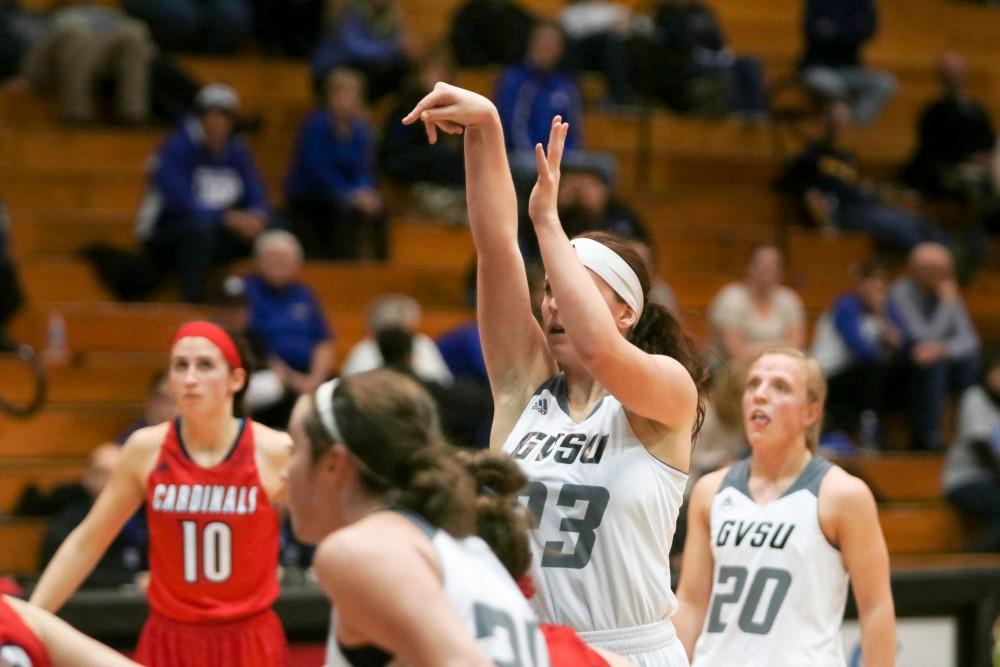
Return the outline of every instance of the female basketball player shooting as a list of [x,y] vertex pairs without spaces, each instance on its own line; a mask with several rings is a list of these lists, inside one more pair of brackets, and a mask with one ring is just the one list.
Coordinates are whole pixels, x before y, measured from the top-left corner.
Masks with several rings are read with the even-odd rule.
[[145,500],[150,534],[151,579],[148,594],[152,612],[143,630],[136,655],[138,661],[151,667],[235,667],[252,664],[267,667],[285,664],[286,644],[280,622],[270,607],[278,594],[277,567],[279,528],[274,502],[285,488],[281,474],[291,449],[289,436],[235,416],[234,404],[242,395],[250,368],[230,334],[208,322],[189,322],[178,330],[171,345],[168,382],[180,415],[176,420],[138,430],[130,437],[109,482],[82,523],[66,539],[43,574],[30,600],[44,609],[55,612],[78,587],[127,520]]
[[403,121],[425,123],[432,143],[438,131],[464,133],[469,217],[478,257],[478,321],[496,409],[490,443],[517,459],[530,481],[524,495],[536,522],[533,532],[535,606],[544,621],[572,626],[587,642],[625,655],[639,665],[685,665],[687,661],[669,619],[676,605],[669,583],[668,555],[688,471],[692,437],[700,423],[700,364],[675,320],[663,308],[647,303],[649,276],[640,258],[609,234],[568,240],[556,214],[559,167],[568,126],[554,118],[547,153],[536,147],[539,175],[529,206],[547,274],[542,327],[532,317],[525,269],[517,244],[517,204],[496,109],[489,99],[440,83]]
[[827,385],[817,362],[796,350],[784,349],[762,354],[750,367],[743,396],[743,419],[752,454],[749,459],[703,477],[693,489],[678,597],[680,607],[673,621],[695,667],[803,665],[842,667],[845,663],[840,632],[850,577],[860,616],[863,656],[865,667],[892,667],[896,643],[893,602],[889,583],[889,560],[873,496],[865,484],[815,454]]

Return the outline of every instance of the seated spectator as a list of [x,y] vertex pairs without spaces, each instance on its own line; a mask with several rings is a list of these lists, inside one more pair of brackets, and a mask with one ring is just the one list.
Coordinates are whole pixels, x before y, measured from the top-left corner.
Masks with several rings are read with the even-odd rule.
[[176,402],[169,388],[167,372],[163,370],[154,374],[150,381],[143,405],[142,416],[126,428],[117,438],[118,445],[123,445],[133,433],[141,428],[155,425],[173,419],[177,414]]
[[460,67],[481,67],[491,65],[509,65],[524,58],[531,32],[536,22],[535,17],[513,0],[467,0],[454,12],[449,33],[449,43],[457,63]]
[[148,123],[151,112],[151,67],[156,50],[146,26],[118,10],[85,3],[57,10],[45,19],[37,21],[32,28],[18,23],[15,8],[3,9],[7,30],[0,29],[0,41],[6,38],[2,33],[10,31],[11,43],[0,48],[7,52],[3,69],[11,76],[18,70],[23,78],[7,85],[16,89],[28,87],[40,94],[54,96],[63,120],[70,123],[90,123],[100,120],[101,96],[110,80],[113,89],[112,120],[126,124]]
[[801,299],[793,290],[780,284],[783,276],[783,260],[780,250],[772,245],[761,245],[751,255],[745,281],[728,284],[713,298],[708,310],[708,320],[718,352],[724,360],[742,362],[752,359],[765,349],[774,346],[787,346],[802,350],[805,342],[805,314]]
[[376,188],[374,164],[374,142],[372,130],[364,116],[364,82],[358,73],[342,69],[330,72],[326,82],[326,108],[315,111],[306,118],[301,127],[286,184],[286,198],[295,230],[309,258],[360,259],[365,253],[383,261],[388,257],[387,221],[382,198]]
[[[330,376],[335,358],[334,339],[320,304],[311,288],[299,279],[303,256],[301,246],[295,237],[287,231],[273,230],[259,236],[254,247],[255,271],[244,277],[243,284],[247,315],[247,337],[253,345],[261,369],[253,373],[247,393],[247,401],[255,420],[275,428],[286,428],[292,407],[299,394],[312,392]],[[254,388],[269,374],[281,389],[270,401],[256,400],[260,395]]]
[[[58,549],[69,535],[84,519],[97,497],[105,486],[121,454],[121,449],[117,443],[110,442],[99,445],[91,452],[88,465],[80,482],[56,489],[52,495],[59,494],[62,500],[59,506],[55,507],[44,534],[38,570],[43,570]],[[129,542],[127,532],[123,531],[113,541],[82,586],[92,588],[106,588],[132,583],[142,569],[146,544]]]
[[330,72],[336,69],[348,68],[360,71],[367,81],[368,102],[372,102],[400,88],[411,67],[410,57],[408,53],[408,38],[403,23],[402,10],[397,0],[347,0],[335,11],[323,36],[313,54],[312,63],[313,81],[319,91]]
[[637,98],[632,86],[632,71],[628,43],[631,30],[631,13],[628,7],[608,0],[571,0],[559,13],[559,23],[566,35],[567,66],[570,71],[596,71],[602,74],[607,87],[610,102],[617,105],[628,105],[637,103]]
[[916,246],[910,255],[908,272],[893,284],[889,293],[890,304],[899,314],[905,346],[907,398],[913,432],[914,449],[939,449],[942,443],[940,429],[941,418],[950,389],[961,393],[975,381],[979,365],[979,340],[968,315],[955,279],[951,256],[945,247],[935,243],[926,243]]
[[253,24],[253,12],[250,0],[122,0],[125,11],[147,23],[157,43],[166,50],[189,51],[210,54],[232,54],[251,32]]
[[751,119],[764,119],[768,111],[768,101],[763,67],[758,58],[737,55],[728,48],[716,14],[710,6],[698,0],[666,0],[656,5],[654,19],[656,28],[654,53],[659,66],[656,78],[657,93],[674,109],[709,115],[721,115],[732,113]]
[[635,211],[626,203],[614,195],[606,174],[600,170],[588,165],[575,166],[570,165],[563,168],[558,203],[560,220],[568,236],[573,237],[589,231],[603,231],[612,233],[626,240],[639,240],[648,243],[649,235]]
[[636,251],[646,264],[651,278],[651,285],[648,297],[649,303],[656,303],[663,306],[675,316],[679,318],[679,309],[673,289],[669,285],[658,273],[658,263],[652,241],[636,238],[630,240],[629,244]]
[[253,11],[255,19],[255,31],[256,41],[261,44],[267,53],[295,58],[307,58],[314,50],[321,36],[324,22],[324,11],[329,3],[325,0],[253,0]]
[[421,318],[421,307],[412,297],[398,294],[389,294],[381,297],[369,306],[367,326],[369,335],[350,350],[341,368],[341,374],[345,376],[379,368],[384,364],[376,339],[380,332],[391,327],[403,328],[414,336],[413,345],[412,366],[416,374],[423,379],[447,384],[452,381],[452,376],[432,338],[418,332]]
[[[868,419],[875,419],[885,405],[884,397],[896,355],[902,345],[901,320],[894,307],[887,302],[888,272],[878,260],[863,261],[855,270],[856,284],[854,290],[841,295],[817,321],[811,354],[817,359],[827,378],[828,386],[824,432],[839,433],[857,442],[878,434],[861,432],[862,416],[865,412]],[[867,446],[878,446],[878,441],[860,443]]]
[[958,412],[956,438],[948,449],[942,474],[942,486],[946,497],[964,513],[988,521],[985,534],[977,538],[970,548],[977,551],[1000,551],[1000,351],[995,350],[989,355],[979,383],[967,389],[962,396]]
[[806,0],[804,20],[805,52],[800,61],[801,78],[807,87],[827,99],[848,103],[855,122],[865,126],[873,122],[895,90],[895,79],[890,73],[867,68],[862,64],[860,52],[863,44],[874,36],[877,28],[877,12],[875,0]]
[[195,303],[204,301],[208,271],[212,266],[249,255],[252,243],[268,224],[268,204],[263,183],[246,144],[233,135],[233,122],[239,108],[239,99],[235,91],[225,84],[212,84],[202,89],[196,99],[195,114],[186,117],[177,130],[167,138],[153,160],[149,188],[138,215],[137,234],[161,272],[177,270],[180,275],[182,300]]
[[490,431],[492,423],[492,398],[489,388],[474,380],[459,377],[447,384],[421,378],[414,371],[412,362],[414,351],[414,337],[412,333],[400,327],[393,326],[380,331],[376,338],[378,347],[384,366],[414,378],[424,386],[434,399],[439,411],[442,430],[451,444],[466,448],[483,449],[488,448]]
[[[746,364],[734,364],[723,371],[716,373],[709,386],[704,423],[699,434],[697,446],[692,450],[691,467],[692,476],[696,478],[742,459],[749,453],[749,446],[744,431],[742,413],[742,399],[746,376]],[[688,493],[693,487],[693,483],[688,483]]]
[[540,22],[532,31],[526,58],[521,63],[510,66],[501,75],[498,82],[495,99],[509,153],[510,162],[515,181],[521,188],[533,183],[536,177],[534,146],[540,143],[546,147],[554,115],[560,115],[570,126],[565,142],[564,168],[587,164],[604,171],[608,180],[613,182],[615,171],[614,162],[606,155],[582,152],[582,104],[578,87],[574,78],[559,68],[564,52],[564,38],[557,24]]
[[396,181],[409,185],[418,210],[430,217],[443,218],[451,222],[464,224],[467,220],[464,185],[464,159],[462,137],[439,133],[436,143],[429,143],[423,123],[404,125],[402,120],[433,87],[437,81],[454,81],[454,72],[448,54],[442,50],[434,50],[422,60],[416,73],[404,87],[384,127],[379,159],[382,174]]
[[778,182],[779,187],[794,197],[803,210],[807,223],[830,232],[841,230],[864,232],[878,242],[897,249],[908,250],[922,241],[943,239],[942,232],[921,217],[895,204],[884,200],[872,185],[860,180],[856,155],[840,145],[849,120],[848,108],[839,103],[831,106],[827,113],[823,136],[819,141],[807,145],[803,152],[787,164]]

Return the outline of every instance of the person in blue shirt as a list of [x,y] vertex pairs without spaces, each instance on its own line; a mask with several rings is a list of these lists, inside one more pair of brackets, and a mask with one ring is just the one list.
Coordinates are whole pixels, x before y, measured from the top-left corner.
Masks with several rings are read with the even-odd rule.
[[207,274],[213,265],[249,255],[252,242],[268,225],[269,208],[264,185],[246,144],[233,134],[234,121],[239,108],[239,98],[232,88],[224,84],[212,84],[200,90],[195,101],[195,113],[185,118],[175,132],[168,137],[153,159],[148,190],[138,215],[137,236],[144,244],[151,258],[161,272],[177,270],[180,275],[182,300],[189,302],[204,302]]
[[[330,377],[335,357],[334,337],[320,304],[312,289],[298,278],[302,263],[302,249],[297,239],[288,231],[274,230],[261,235],[254,246],[256,270],[243,278],[243,285],[247,319],[247,337],[252,343],[264,369],[254,374],[247,394],[256,421],[280,428],[285,427],[296,399],[300,393],[309,393]],[[261,398],[262,382],[266,382],[268,377],[272,386],[278,388],[268,400]]]
[[[861,428],[862,416],[868,410],[870,420],[886,407],[884,397],[891,381],[898,353],[904,343],[902,320],[895,306],[887,301],[889,271],[878,259],[867,259],[855,268],[856,287],[838,297],[817,322],[812,352],[828,377],[828,395],[823,429],[829,433],[839,432],[854,439],[870,439],[878,434],[863,433]],[[878,442],[866,442],[872,446]]]
[[331,259],[360,259],[364,250],[376,259],[385,260],[388,255],[387,222],[382,198],[375,186],[374,153],[375,149],[372,128],[363,116],[364,82],[360,75],[352,70],[338,69],[330,73],[326,82],[326,108],[314,111],[303,121],[286,183],[286,198],[296,234],[302,242],[307,256]]

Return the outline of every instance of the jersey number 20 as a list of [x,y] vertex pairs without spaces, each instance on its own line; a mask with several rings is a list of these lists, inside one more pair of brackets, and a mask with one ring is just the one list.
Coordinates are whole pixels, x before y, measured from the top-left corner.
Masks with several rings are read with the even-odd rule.
[[[763,567],[759,569],[754,576],[738,619],[738,625],[742,631],[751,634],[765,635],[769,633],[791,584],[792,578],[791,573],[783,569]],[[721,619],[722,605],[739,601],[748,577],[748,568],[736,566],[723,566],[719,568],[716,584],[727,584],[730,580],[734,582],[732,590],[728,593],[715,592],[711,605],[709,619],[706,630],[710,633],[724,632],[726,625]],[[755,619],[762,599],[769,582],[773,582],[770,598],[762,619]]]
[[232,572],[232,537],[230,525],[219,521],[207,523],[203,528],[199,539],[197,521],[182,521],[183,536],[184,580],[189,583],[197,583],[200,574],[210,583],[220,583],[228,580]]

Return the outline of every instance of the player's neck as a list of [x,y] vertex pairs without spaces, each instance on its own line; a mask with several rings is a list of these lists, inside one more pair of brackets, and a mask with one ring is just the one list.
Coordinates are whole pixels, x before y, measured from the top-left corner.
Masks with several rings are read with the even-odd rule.
[[591,408],[606,392],[591,374],[584,369],[567,367],[563,369],[566,382],[566,398],[568,406],[573,413],[580,412],[587,414]]
[[790,485],[798,477],[814,455],[809,449],[796,446],[790,450],[786,448],[754,449],[750,463],[751,477],[758,479],[765,483],[779,486],[786,483]]
[[221,414],[185,416],[181,420],[181,435],[185,445],[189,451],[216,451],[222,449],[228,449],[232,444],[238,430],[238,423],[231,413],[227,411]]

